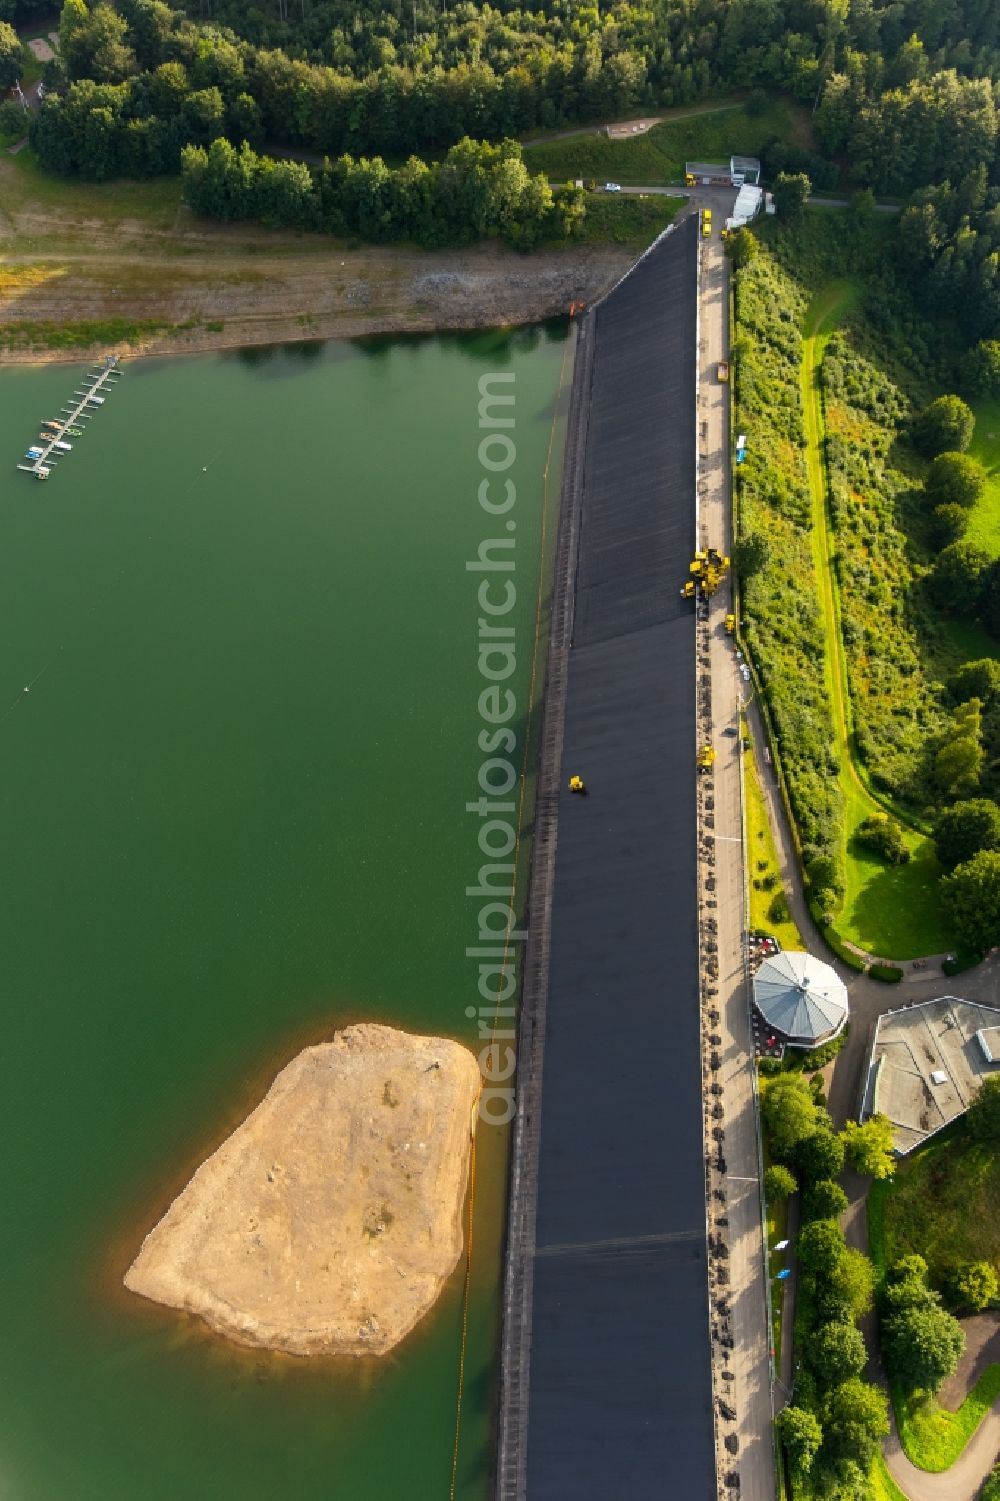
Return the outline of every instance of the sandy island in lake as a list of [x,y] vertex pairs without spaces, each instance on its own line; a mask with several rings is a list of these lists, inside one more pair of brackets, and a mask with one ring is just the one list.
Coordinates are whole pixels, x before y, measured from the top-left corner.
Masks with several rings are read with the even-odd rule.
[[280,1072],[261,1104],[202,1165],[146,1239],[124,1278],[126,1287],[150,1300],[194,1314],[237,1343],[304,1355],[381,1354],[395,1346],[431,1308],[463,1251],[462,1219],[480,1074],[474,1054],[451,1040],[415,1036],[384,1026],[356,1025],[337,1033],[332,1042],[306,1048]]

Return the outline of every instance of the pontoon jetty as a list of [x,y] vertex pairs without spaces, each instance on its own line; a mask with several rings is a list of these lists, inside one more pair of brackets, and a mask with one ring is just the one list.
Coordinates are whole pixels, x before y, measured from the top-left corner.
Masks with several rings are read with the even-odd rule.
[[84,387],[75,391],[70,405],[60,408],[65,415],[58,419],[46,419],[41,422],[40,444],[29,447],[25,455],[26,462],[19,463],[17,467],[41,480],[47,479],[59,458],[71,451],[73,446],[66,438],[82,436],[84,428],[76,424],[86,422],[105,401],[106,395],[122,374],[118,355],[109,355],[104,358],[99,367],[88,372]]

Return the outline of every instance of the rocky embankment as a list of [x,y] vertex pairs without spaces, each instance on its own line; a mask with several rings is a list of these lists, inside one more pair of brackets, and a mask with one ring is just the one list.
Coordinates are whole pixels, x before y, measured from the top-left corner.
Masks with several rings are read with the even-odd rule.
[[241,1344],[305,1355],[382,1354],[397,1344],[432,1307],[463,1251],[462,1219],[480,1074],[473,1054],[451,1040],[414,1036],[385,1026],[357,1025],[336,1034],[332,1042],[305,1049],[280,1072],[259,1107],[203,1164],[146,1239],[125,1277],[126,1287],[148,1299],[196,1315],[219,1333]]

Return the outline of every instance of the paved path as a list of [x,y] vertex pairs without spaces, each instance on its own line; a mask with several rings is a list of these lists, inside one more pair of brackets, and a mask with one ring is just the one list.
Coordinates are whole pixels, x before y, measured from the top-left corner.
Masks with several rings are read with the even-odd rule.
[[[721,1067],[713,1078],[722,1086],[727,1225],[720,1233],[728,1248],[730,1326],[734,1345],[725,1362],[733,1376],[726,1399],[734,1408],[741,1501],[773,1501],[775,1490],[770,1342],[766,1297],[768,1273],[762,1228],[757,1125],[744,948],[744,889],[740,740],[723,733],[738,724],[742,683],[723,619],[732,606],[729,583],[710,600],[707,625],[699,627],[699,680],[708,668],[711,684],[712,738],[717,754],[712,780],[714,830],[703,831],[715,843],[714,892],[703,891],[703,915],[716,918],[719,970],[714,1002]],[[701,242],[699,429],[699,543],[729,550],[730,514],[728,387],[716,381],[717,362],[728,355],[728,266],[719,236]],[[730,1474],[735,1465],[725,1449],[720,1456],[723,1474]],[[731,1425],[720,1423],[724,1439]]]
[[948,1470],[934,1474],[921,1470],[912,1464],[902,1450],[891,1408],[890,1413],[891,1431],[884,1444],[884,1456],[890,1473],[909,1501],[975,1501],[983,1482],[1000,1456],[1000,1408],[995,1403],[959,1458]]

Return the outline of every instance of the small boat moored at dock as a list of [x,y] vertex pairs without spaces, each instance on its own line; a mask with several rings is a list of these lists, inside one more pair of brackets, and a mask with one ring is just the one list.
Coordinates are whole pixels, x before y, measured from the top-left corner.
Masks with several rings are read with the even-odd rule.
[[82,425],[105,403],[105,397],[96,393],[113,385],[121,375],[117,355],[109,355],[103,360],[101,368],[88,374],[86,385],[75,392],[73,403],[59,408],[63,415],[59,418],[41,419],[39,425],[41,429],[39,444],[31,444],[24,456],[28,463],[20,463],[17,467],[42,479],[47,479],[58,458],[72,451],[73,445],[66,436],[77,438],[83,435],[85,429]]

